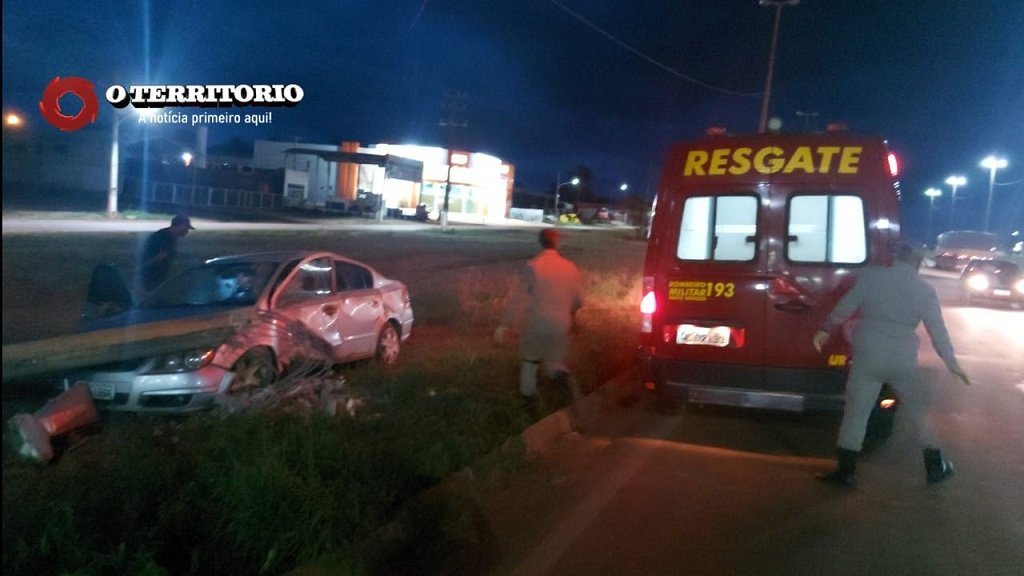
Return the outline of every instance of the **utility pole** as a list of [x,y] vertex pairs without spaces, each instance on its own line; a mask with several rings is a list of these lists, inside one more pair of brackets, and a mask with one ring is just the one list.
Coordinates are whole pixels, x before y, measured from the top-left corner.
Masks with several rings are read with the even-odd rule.
[[439,126],[445,129],[447,156],[447,172],[445,192],[441,217],[442,230],[448,231],[448,223],[449,203],[451,190],[452,148],[455,140],[454,135],[455,129],[468,127],[466,116],[466,93],[458,90],[450,90],[445,92],[444,114],[439,122]]
[[770,98],[772,85],[774,63],[778,36],[779,24],[781,17],[782,8],[787,5],[792,6],[798,4],[800,0],[760,0],[760,4],[764,6],[771,6],[775,7],[774,23],[773,27],[766,80],[759,125],[759,133],[765,133],[767,128]]

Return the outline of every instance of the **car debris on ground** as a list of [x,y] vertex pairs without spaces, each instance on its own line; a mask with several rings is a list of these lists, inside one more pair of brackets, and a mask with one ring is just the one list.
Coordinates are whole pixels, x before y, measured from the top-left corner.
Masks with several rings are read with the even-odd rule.
[[49,401],[39,410],[32,414],[24,413],[15,415],[9,421],[10,437],[14,449],[19,455],[43,464],[48,464],[55,456],[53,440],[66,435],[77,429],[93,424],[100,418],[87,385],[80,382]]

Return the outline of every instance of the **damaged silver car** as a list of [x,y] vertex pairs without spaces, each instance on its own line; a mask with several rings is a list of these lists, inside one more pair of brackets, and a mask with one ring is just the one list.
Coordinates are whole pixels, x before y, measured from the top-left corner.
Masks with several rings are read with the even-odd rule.
[[86,382],[99,408],[128,411],[172,413],[199,410],[212,406],[217,395],[274,382],[294,361],[311,359],[336,364],[372,358],[389,365],[397,361],[402,343],[410,337],[414,318],[408,290],[402,282],[385,277],[367,265],[331,252],[265,252],[216,258],[175,275],[135,305],[110,317],[88,319],[83,329],[90,331],[141,327],[156,322],[217,318],[227,327],[214,340],[198,338],[175,353],[147,356],[94,367],[67,376],[66,385]]

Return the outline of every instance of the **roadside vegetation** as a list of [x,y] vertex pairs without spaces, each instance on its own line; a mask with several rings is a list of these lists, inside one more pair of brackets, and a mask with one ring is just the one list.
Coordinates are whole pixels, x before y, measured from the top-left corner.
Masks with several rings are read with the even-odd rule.
[[[507,469],[527,465],[517,435],[533,421],[517,397],[518,360],[515,345],[497,346],[490,340],[518,268],[537,251],[536,230],[459,229],[455,232],[195,232],[181,242],[183,262],[224,254],[286,248],[331,250],[357,258],[410,286],[417,323],[397,366],[344,366],[335,371],[367,403],[340,417],[316,413],[226,415],[214,412],[182,418],[105,415],[99,428],[72,436],[58,460],[43,468],[4,450],[3,573],[8,574],[282,574],[304,563],[329,558],[332,574],[373,572],[376,552],[367,547],[417,496],[468,466],[479,477],[500,477]],[[3,269],[4,343],[72,332],[93,265],[113,262],[126,274],[141,234],[5,236]],[[563,251],[582,267],[589,294],[572,358],[581,387],[589,392],[632,368],[643,244],[628,230],[568,231]],[[457,521],[433,525],[435,542],[423,540],[422,547],[435,547],[461,529]],[[5,388],[4,415],[9,419],[16,404]]]

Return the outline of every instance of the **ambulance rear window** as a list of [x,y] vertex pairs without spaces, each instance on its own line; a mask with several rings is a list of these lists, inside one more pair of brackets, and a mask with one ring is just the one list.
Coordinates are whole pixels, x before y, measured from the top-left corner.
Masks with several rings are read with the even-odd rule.
[[867,258],[867,230],[862,197],[852,195],[824,195],[807,194],[793,196],[789,199],[786,246],[787,260],[794,262],[844,264],[863,264]]
[[757,228],[758,198],[752,195],[726,195],[720,196],[695,196],[687,198],[683,207],[682,219],[676,255],[680,260],[752,261],[755,257]]

